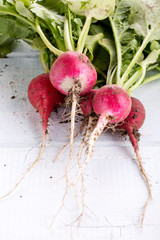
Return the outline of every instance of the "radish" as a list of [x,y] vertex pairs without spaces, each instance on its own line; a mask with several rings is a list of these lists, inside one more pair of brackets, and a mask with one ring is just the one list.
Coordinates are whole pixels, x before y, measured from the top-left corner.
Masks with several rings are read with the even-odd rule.
[[42,119],[42,128],[43,136],[45,136],[47,131],[47,127],[48,119],[53,109],[58,106],[64,102],[64,95],[61,93],[55,88],[53,86],[50,82],[49,75],[50,74],[44,73],[38,76],[31,81],[28,88],[28,96],[29,100],[34,108],[38,111]]
[[72,159],[74,131],[75,119],[77,102],[79,102],[79,95],[81,96],[87,93],[92,89],[96,82],[97,76],[96,70],[95,69],[86,55],[73,51],[68,51],[66,52],[61,54],[56,60],[52,66],[50,72],[50,80],[54,87],[58,89],[61,92],[66,95],[70,98],[69,102],[72,101],[71,121],[70,144],[70,152],[69,161],[66,167],[66,177],[67,175],[67,170],[69,166],[71,159]]
[[34,166],[38,163],[43,152],[45,147],[45,142],[46,138],[47,128],[48,119],[53,109],[58,106],[64,102],[64,95],[54,88],[52,84],[50,83],[49,74],[45,73],[43,73],[38,76],[31,81],[28,88],[28,97],[32,105],[39,113],[42,119],[42,137],[43,135],[42,145],[38,156],[34,163],[30,166],[20,180],[15,186],[15,187],[6,194],[0,198],[1,199],[8,196],[9,195],[15,190],[25,177]]
[[142,227],[144,219],[145,211],[149,202],[150,201],[152,197],[151,190],[151,186],[148,178],[143,167],[141,159],[139,152],[138,142],[137,135],[138,130],[140,129],[144,122],[145,118],[145,109],[142,103],[137,99],[133,97],[131,98],[132,102],[131,111],[127,117],[121,125],[117,126],[118,128],[126,131],[134,148],[140,168],[142,174],[147,184],[149,195],[149,197],[144,206],[141,221],[141,227]]
[[83,170],[88,163],[90,159],[92,156],[93,148],[96,141],[103,131],[107,124],[112,124],[112,123],[116,124],[124,120],[128,115],[130,111],[131,107],[131,99],[128,93],[121,87],[117,85],[111,84],[112,85],[108,85],[104,86],[98,90],[95,94],[92,102],[94,111],[99,117],[97,124],[92,133],[89,140],[88,147],[87,155],[85,160],[80,168],[80,169],[77,175],[73,184],[75,186]]
[[[56,88],[62,93],[68,96],[66,103],[66,105],[68,105],[67,101],[72,104],[71,116],[71,120],[70,143],[70,149],[69,160],[67,164],[65,169],[66,183],[66,189],[63,200],[64,203],[64,201],[68,191],[68,170],[70,163],[72,159],[73,147],[74,132],[75,124],[75,119],[77,103],[79,102],[79,96],[82,96],[87,93],[92,89],[96,82],[97,78],[97,74],[95,69],[86,55],[79,53],[75,51],[69,51],[62,53],[56,60],[53,64],[50,71],[50,80],[54,87]],[[52,221],[51,226],[53,223]],[[61,206],[60,209],[62,208]]]

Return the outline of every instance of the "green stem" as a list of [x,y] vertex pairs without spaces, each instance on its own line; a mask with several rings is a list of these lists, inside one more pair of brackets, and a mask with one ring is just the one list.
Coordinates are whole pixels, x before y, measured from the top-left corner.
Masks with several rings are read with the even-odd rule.
[[88,49],[89,48],[85,48],[83,52],[83,54],[85,54],[86,56]]
[[148,43],[150,38],[153,31],[154,30],[150,31],[146,37],[144,39],[142,43],[142,44],[139,49],[136,53],[134,57],[130,63],[127,69],[124,73],[120,80],[120,85],[124,85],[123,84],[126,80],[132,69],[136,63],[142,53],[144,49]]
[[111,17],[109,17],[110,22],[112,27],[113,34],[114,36],[115,42],[117,53],[117,76],[116,83],[117,85],[121,85],[120,78],[121,73],[122,59],[121,46],[119,40],[118,35],[116,31],[116,28],[113,21]]
[[141,85],[143,85],[147,83],[155,80],[160,79],[160,74],[156,74],[156,75],[151,76],[147,78],[143,81]]
[[96,81],[96,86],[101,83],[104,83],[104,80],[100,80]]
[[107,78],[106,74],[97,67],[98,66],[93,65],[96,70],[99,74],[102,74],[100,75],[104,77],[105,80]]
[[65,46],[67,51],[73,51],[72,43],[71,42],[69,29],[69,25],[67,17],[65,17],[64,26],[64,38]]
[[34,31],[37,32],[36,26],[34,24],[24,17],[20,15],[15,12],[14,14],[14,12],[10,12],[5,9],[3,10],[0,9],[0,13],[5,14],[11,15],[16,17],[17,18],[18,18],[26,23],[31,26]]
[[53,46],[46,37],[43,32],[39,24],[38,17],[36,19],[36,27],[37,31],[39,34],[44,43],[47,47],[47,48],[51,49],[49,50],[51,51],[56,55],[58,56],[62,54],[64,52],[62,51],[61,51]]
[[68,19],[69,29],[70,39],[73,50],[74,48],[74,42],[72,33],[72,29],[71,16],[69,8],[68,11]]
[[137,81],[137,80],[140,76],[142,73],[142,69],[140,69],[132,75],[133,76],[129,78],[126,82],[125,84],[124,82],[123,88],[126,90],[131,87],[132,84],[136,81]]
[[144,79],[146,72],[146,66],[145,66],[143,67],[142,68],[142,75],[141,76],[135,85],[134,85],[128,89],[130,91],[128,92],[132,92],[137,88],[138,88],[140,84],[141,84]]
[[113,79],[117,69],[117,67],[115,67],[110,75],[110,76],[107,80],[106,84],[110,84],[108,85],[113,84]]
[[90,16],[89,15],[86,19],[86,21],[81,32],[77,45],[77,51],[81,53],[83,52],[83,50],[86,40],[89,30],[91,23],[92,17]]
[[40,59],[44,69],[46,73],[49,73],[49,70],[44,60],[43,54],[43,50],[45,49],[41,49],[40,52]]

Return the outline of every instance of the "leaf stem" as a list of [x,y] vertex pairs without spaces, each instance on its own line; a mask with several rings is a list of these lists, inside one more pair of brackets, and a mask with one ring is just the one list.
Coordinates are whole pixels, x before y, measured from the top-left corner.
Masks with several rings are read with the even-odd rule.
[[39,24],[38,17],[36,17],[36,27],[37,31],[39,34],[41,38],[47,47],[48,48],[56,55],[58,56],[64,52],[54,47],[49,41],[44,34]]
[[89,15],[86,19],[86,21],[81,32],[77,45],[77,51],[81,53],[83,52],[83,50],[86,40],[89,30],[91,23],[92,17],[90,16]]
[[49,70],[44,60],[43,54],[43,50],[45,49],[41,49],[40,52],[40,59],[44,69],[46,73],[49,73]]
[[64,38],[65,46],[67,51],[73,51],[73,49],[70,37],[69,27],[69,23],[67,17],[65,17],[64,26]]
[[105,80],[107,79],[107,78],[106,74],[96,66],[94,65],[93,65],[96,70],[100,75],[101,73],[101,77],[102,75]]
[[131,87],[132,84],[139,78],[142,73],[142,68],[137,71],[124,83],[123,87],[126,91],[129,87]]
[[160,73],[155,75],[154,75],[147,78],[143,81],[141,85],[143,85],[150,82],[155,80],[160,79]]
[[128,89],[130,93],[131,92],[135,90],[135,89],[139,87],[145,76],[146,72],[146,66],[144,67],[142,67],[142,75],[141,76],[135,85],[134,85]]
[[113,22],[112,17],[109,17],[109,20],[111,24],[114,37],[115,41],[115,43],[117,51],[117,76],[116,83],[117,85],[121,85],[120,76],[121,73],[122,59],[121,46],[119,41],[118,34],[116,32],[116,28],[114,24],[114,20]]

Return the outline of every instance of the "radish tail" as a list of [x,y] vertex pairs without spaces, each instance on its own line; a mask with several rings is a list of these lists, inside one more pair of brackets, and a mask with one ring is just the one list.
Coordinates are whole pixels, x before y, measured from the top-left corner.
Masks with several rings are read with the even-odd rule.
[[[89,134],[90,134],[93,121],[93,117],[91,116],[89,116],[87,129],[86,130],[85,136],[81,145],[81,147],[79,151],[77,161],[79,168],[81,168],[81,162],[80,162],[83,150],[85,147],[89,138]],[[78,221],[80,226],[80,222],[82,217],[84,213],[85,204],[84,203],[84,190],[85,192],[84,182],[83,171],[80,176],[81,178],[81,182],[82,190],[81,188],[82,194],[82,199],[81,197],[82,206],[82,210],[80,214],[71,224],[72,225],[76,223]],[[73,184],[74,191],[75,193],[75,198],[78,206],[77,194],[76,190],[76,186]]]
[[143,167],[143,166],[139,152],[138,144],[136,139],[133,133],[133,130],[128,130],[129,137],[132,144],[134,148],[136,155],[139,165],[141,173],[143,176],[147,186],[149,195],[147,200],[143,208],[143,210],[141,220],[140,227],[144,226],[143,225],[144,218],[146,210],[147,207],[151,199],[152,199],[151,186],[148,178]]
[[104,117],[105,116],[100,116],[100,117],[96,126],[91,135],[89,140],[88,147],[87,155],[85,160],[81,166],[78,173],[75,178],[75,180],[73,184],[75,187],[77,183],[79,178],[82,173],[84,169],[87,165],[92,156],[94,146],[96,141],[103,131],[106,126],[108,122],[108,118]]
[[[92,125],[93,117],[91,116],[89,116],[87,129],[86,130],[85,136],[82,143],[81,142],[81,146],[78,154],[77,161],[79,168],[79,169],[81,168],[81,164],[80,162],[83,150],[85,147],[89,138],[89,135],[91,130],[90,130]],[[82,190],[82,208],[84,204],[83,205],[84,193],[84,182],[83,175],[81,172],[81,176]],[[75,195],[76,202],[78,203],[77,196],[76,186],[73,183],[73,187]],[[77,205],[78,207],[78,204]]]
[[[60,155],[63,151],[70,143],[70,141],[68,142],[62,147],[53,161],[55,163],[59,157]],[[75,134],[74,139],[83,131],[84,124],[85,122],[85,118],[82,122],[82,125],[81,123],[79,131]]]
[[35,167],[36,163],[37,165],[39,161],[44,150],[45,146],[46,136],[46,132],[43,131],[43,136],[41,148],[39,154],[37,158],[33,164],[29,167],[25,173],[21,178],[19,181],[12,190],[11,190],[6,194],[4,196],[0,197],[0,200],[2,200],[2,199],[7,197],[12,193],[13,193],[23,180],[30,171],[31,169]]
[[69,186],[68,171],[68,169],[72,160],[73,150],[74,131],[75,125],[76,108],[77,102],[76,96],[73,92],[72,94],[72,103],[71,118],[71,122],[70,139],[70,148],[69,159],[66,166],[65,170],[66,186],[65,193],[64,193],[61,205],[53,219],[51,223],[50,227],[51,229],[53,225],[55,221],[55,220],[59,214],[62,209],[64,205],[65,199],[67,195]]
[[149,195],[147,200],[143,208],[143,210],[141,218],[141,222],[140,227],[142,228],[144,220],[145,213],[148,205],[152,198],[151,187],[149,180],[146,174],[142,164],[141,158],[139,152],[138,148],[136,151],[135,149],[135,151],[137,158],[140,168],[140,170],[142,174],[143,175],[147,185],[148,189],[148,191]]

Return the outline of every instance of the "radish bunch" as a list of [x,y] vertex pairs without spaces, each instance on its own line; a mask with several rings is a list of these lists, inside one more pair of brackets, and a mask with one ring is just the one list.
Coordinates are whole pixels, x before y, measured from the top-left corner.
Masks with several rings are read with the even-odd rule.
[[[28,96],[29,100],[33,106],[39,113],[42,119],[42,144],[38,158],[26,172],[22,178],[10,192],[3,197],[7,196],[16,188],[26,175],[38,162],[44,150],[48,121],[51,111],[56,107],[64,103],[64,107],[70,105],[71,109],[70,118],[71,118],[70,135],[70,151],[65,169],[66,188],[64,194],[61,204],[53,220],[51,226],[64,205],[70,184],[68,171],[72,160],[74,141],[76,134],[74,134],[76,113],[81,109],[86,124],[84,128],[85,134],[78,153],[77,161],[79,169],[72,184],[76,196],[76,185],[81,176],[82,190],[82,212],[79,219],[82,217],[84,210],[84,190],[83,171],[91,159],[95,143],[103,132],[104,130],[112,126],[117,132],[122,130],[127,133],[132,144],[139,164],[140,169],[148,187],[149,197],[144,206],[141,221],[142,227],[146,208],[152,196],[150,183],[142,165],[138,144],[137,134],[145,119],[145,110],[141,102],[133,97],[131,97],[135,89],[144,84],[154,80],[160,78],[160,73],[156,73],[147,77],[146,72],[155,69],[160,70],[159,58],[160,54],[160,39],[159,28],[160,10],[160,3],[156,0],[149,1],[139,0],[132,1],[128,0],[92,0],[86,1],[74,0],[66,1],[60,0],[51,2],[49,1],[28,1],[26,5],[23,1],[3,1],[0,4],[0,17],[7,22],[6,27],[7,36],[12,42],[14,39],[13,33],[10,37],[9,24],[11,20],[16,23],[11,25],[17,34],[16,39],[21,37],[34,48],[40,50],[40,59],[46,73],[40,75],[33,79],[29,85],[28,90]],[[82,152],[85,146],[87,150],[85,159],[81,162]],[[24,21],[24,37],[19,29]],[[3,38],[3,33],[0,34]]]

